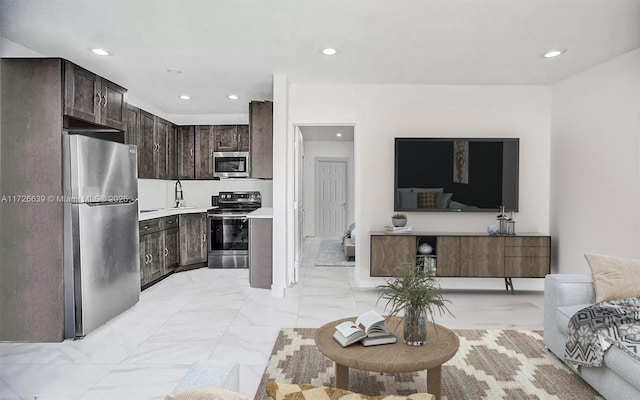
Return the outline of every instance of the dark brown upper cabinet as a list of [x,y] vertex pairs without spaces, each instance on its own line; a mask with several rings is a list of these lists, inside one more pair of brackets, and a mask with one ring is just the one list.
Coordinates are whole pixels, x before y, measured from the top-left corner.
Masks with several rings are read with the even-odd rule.
[[238,125],[237,127],[238,131],[237,138],[238,147],[238,151],[246,152],[250,151],[250,144],[249,125]]
[[65,87],[64,114],[80,120],[120,130],[125,130],[126,112],[126,89],[68,61],[65,61],[64,76]]
[[214,125],[215,135],[215,152],[228,152],[249,151],[249,132],[248,125]]
[[154,138],[155,142],[155,150],[153,154],[154,174],[155,178],[160,179],[169,179],[168,173],[168,143],[170,123],[163,119],[156,117],[155,116],[156,122]]
[[179,126],[177,129],[177,173],[179,179],[195,179],[195,126]]
[[127,105],[125,124],[125,143],[138,145],[138,177],[149,179],[177,179],[177,127],[172,123],[131,105]]
[[254,178],[269,179],[273,179],[273,102],[269,101],[251,101],[249,108],[250,155],[250,165],[251,171],[250,176]]
[[156,174],[155,162],[157,145],[154,138],[155,126],[155,116],[152,114],[142,110],[140,110],[140,128],[138,144],[138,177],[151,179],[156,178],[155,172]]
[[169,123],[169,126],[167,140],[167,178],[173,180],[178,178],[177,165],[177,127],[174,123]]
[[215,150],[215,126],[209,125],[200,125],[195,127],[195,179],[214,179],[213,170],[213,153]]
[[[138,152],[140,149],[140,109],[127,103],[126,111],[125,126],[125,144],[132,144],[138,146]],[[140,156],[138,153],[138,160]]]

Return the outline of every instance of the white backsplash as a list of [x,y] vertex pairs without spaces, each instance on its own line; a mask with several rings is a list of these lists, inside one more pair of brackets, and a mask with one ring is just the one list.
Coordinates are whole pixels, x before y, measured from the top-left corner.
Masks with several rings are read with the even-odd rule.
[[138,194],[139,208],[140,210],[147,209],[152,209],[165,208],[169,207],[170,201],[168,196],[167,185],[168,181],[151,179],[138,179]]
[[[184,199],[184,206],[188,207],[205,208],[211,207],[211,196],[216,195],[221,191],[259,191],[262,195],[263,207],[272,207],[272,191],[273,184],[272,180],[263,180],[244,178],[235,179],[231,178],[230,179],[214,180],[189,180],[181,181]],[[173,207],[176,180],[171,180],[139,179],[138,184],[140,209],[166,208]]]

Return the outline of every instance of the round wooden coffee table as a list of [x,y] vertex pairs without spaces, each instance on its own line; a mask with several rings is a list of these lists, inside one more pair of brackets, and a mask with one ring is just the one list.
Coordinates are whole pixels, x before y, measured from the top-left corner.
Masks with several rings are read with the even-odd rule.
[[349,382],[349,368],[386,373],[397,373],[427,370],[427,390],[439,400],[441,396],[441,366],[455,355],[459,346],[459,341],[454,332],[440,325],[429,323],[427,331],[427,343],[422,346],[408,346],[403,341],[403,328],[402,317],[390,317],[385,326],[398,337],[398,343],[365,347],[357,343],[343,349],[333,338],[336,325],[347,320],[355,321],[356,317],[351,317],[330,322],[317,329],[315,336],[315,341],[318,348],[326,357],[335,362],[336,366],[336,387],[348,390]]

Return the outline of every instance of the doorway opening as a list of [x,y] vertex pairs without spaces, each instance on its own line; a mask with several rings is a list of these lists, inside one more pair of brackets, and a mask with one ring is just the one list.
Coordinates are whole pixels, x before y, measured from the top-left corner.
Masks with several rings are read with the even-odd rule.
[[297,275],[303,243],[306,238],[316,237],[329,240],[342,240],[342,236],[355,221],[356,212],[355,199],[355,166],[354,125],[342,124],[301,124],[294,127],[296,140],[295,175],[296,188],[294,192],[295,225],[294,268]]

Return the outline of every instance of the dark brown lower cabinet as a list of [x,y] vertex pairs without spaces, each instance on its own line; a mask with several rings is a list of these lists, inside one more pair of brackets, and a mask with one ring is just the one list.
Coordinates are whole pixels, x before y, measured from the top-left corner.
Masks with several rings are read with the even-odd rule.
[[164,243],[163,254],[165,270],[165,273],[171,272],[177,268],[180,264],[179,237],[179,228],[176,226],[175,228],[164,230]]
[[141,287],[146,287],[164,277],[175,270],[179,265],[180,257],[179,238],[178,215],[168,217],[152,219],[139,222],[140,240],[140,269]]
[[180,266],[186,266],[203,263],[207,263],[207,255],[208,251],[207,244],[207,218],[205,213],[195,213],[191,214],[180,214]]
[[140,239],[141,261],[140,262],[142,285],[145,285],[158,279],[164,275],[163,243],[163,238],[161,230],[143,235]]
[[250,287],[259,288],[270,289],[272,284],[272,218],[249,218],[249,271]]

